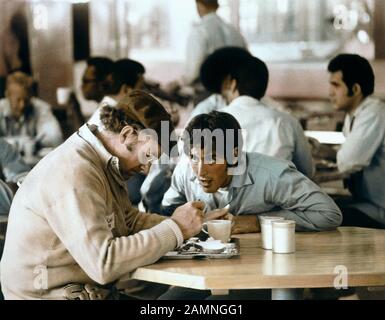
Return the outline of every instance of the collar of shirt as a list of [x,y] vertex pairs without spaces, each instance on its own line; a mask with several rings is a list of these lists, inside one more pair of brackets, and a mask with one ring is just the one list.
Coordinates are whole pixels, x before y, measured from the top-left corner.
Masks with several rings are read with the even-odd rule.
[[356,117],[362,112],[370,105],[372,105],[375,101],[379,100],[373,96],[369,96],[364,99],[354,112],[353,115],[353,117]]
[[345,130],[348,130],[348,132],[351,132],[353,125],[355,117],[356,118],[369,106],[376,102],[378,99],[373,96],[368,96],[363,100],[353,113],[353,115],[351,115],[348,113],[346,114],[345,125]]
[[79,130],[79,136],[89,143],[98,155],[104,164],[106,169],[110,171],[118,182],[121,183],[125,180],[122,178],[119,167],[119,159],[109,153],[102,143],[95,134],[97,131],[97,126],[95,125],[84,124]]
[[248,96],[242,95],[244,96],[240,96],[234,99],[226,108],[235,108],[239,106],[251,106],[255,107],[256,106],[265,107],[260,101],[250,96]]
[[210,13],[206,15],[201,18],[202,23],[204,23],[214,19],[219,19],[218,15],[214,12]]

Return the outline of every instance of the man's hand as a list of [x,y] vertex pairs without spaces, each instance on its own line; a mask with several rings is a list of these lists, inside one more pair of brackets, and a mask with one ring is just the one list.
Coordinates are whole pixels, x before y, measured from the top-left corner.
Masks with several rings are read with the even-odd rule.
[[204,202],[197,201],[195,202],[189,202],[177,208],[174,212],[171,218],[175,222],[177,223],[182,233],[185,240],[190,238],[194,236],[200,232],[202,228],[203,216],[203,210],[205,206]]
[[253,233],[261,232],[260,231],[260,226],[259,221],[256,215],[239,215],[237,216],[232,216],[233,225],[232,226],[232,234]]
[[229,220],[225,218],[228,214],[228,208],[223,208],[221,209],[217,209],[206,213],[204,217],[204,222],[217,219],[224,219]]
[[311,152],[311,153],[314,158],[327,159],[335,161],[336,159],[336,150],[335,150],[331,147],[326,145],[322,145],[319,141],[313,138],[309,137],[308,136],[308,141],[310,146]]

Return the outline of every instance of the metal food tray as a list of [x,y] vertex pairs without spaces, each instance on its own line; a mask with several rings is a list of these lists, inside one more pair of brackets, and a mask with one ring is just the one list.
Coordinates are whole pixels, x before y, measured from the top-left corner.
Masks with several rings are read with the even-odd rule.
[[232,239],[228,244],[227,242],[226,247],[223,252],[218,253],[214,253],[196,250],[190,250],[186,251],[182,250],[175,251],[171,251],[162,257],[162,259],[177,259],[181,260],[200,259],[226,259],[234,257],[239,255],[239,242],[237,239]]

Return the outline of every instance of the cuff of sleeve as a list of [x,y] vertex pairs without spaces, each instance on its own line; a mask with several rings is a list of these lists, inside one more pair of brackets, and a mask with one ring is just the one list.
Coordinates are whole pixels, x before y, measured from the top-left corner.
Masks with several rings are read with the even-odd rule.
[[162,223],[167,224],[172,230],[173,231],[177,241],[177,247],[179,247],[183,244],[184,240],[183,235],[178,225],[171,219],[167,219],[162,222]]

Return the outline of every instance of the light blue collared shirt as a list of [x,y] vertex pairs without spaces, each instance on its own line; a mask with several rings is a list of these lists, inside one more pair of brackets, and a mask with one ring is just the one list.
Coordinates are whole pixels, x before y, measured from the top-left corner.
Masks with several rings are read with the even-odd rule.
[[[236,215],[262,214],[267,213],[296,221],[296,230],[301,231],[317,231],[333,229],[340,225],[342,220],[341,212],[332,199],[328,196],[313,182],[295,169],[291,162],[255,153],[246,153],[246,168],[241,174],[233,176],[229,186],[229,190],[227,202],[230,206],[229,212]],[[205,201],[208,210],[217,209],[213,194],[205,193],[194,173],[187,157],[182,157],[174,171],[170,189],[166,192],[162,204],[165,208],[178,206],[190,201]]]

